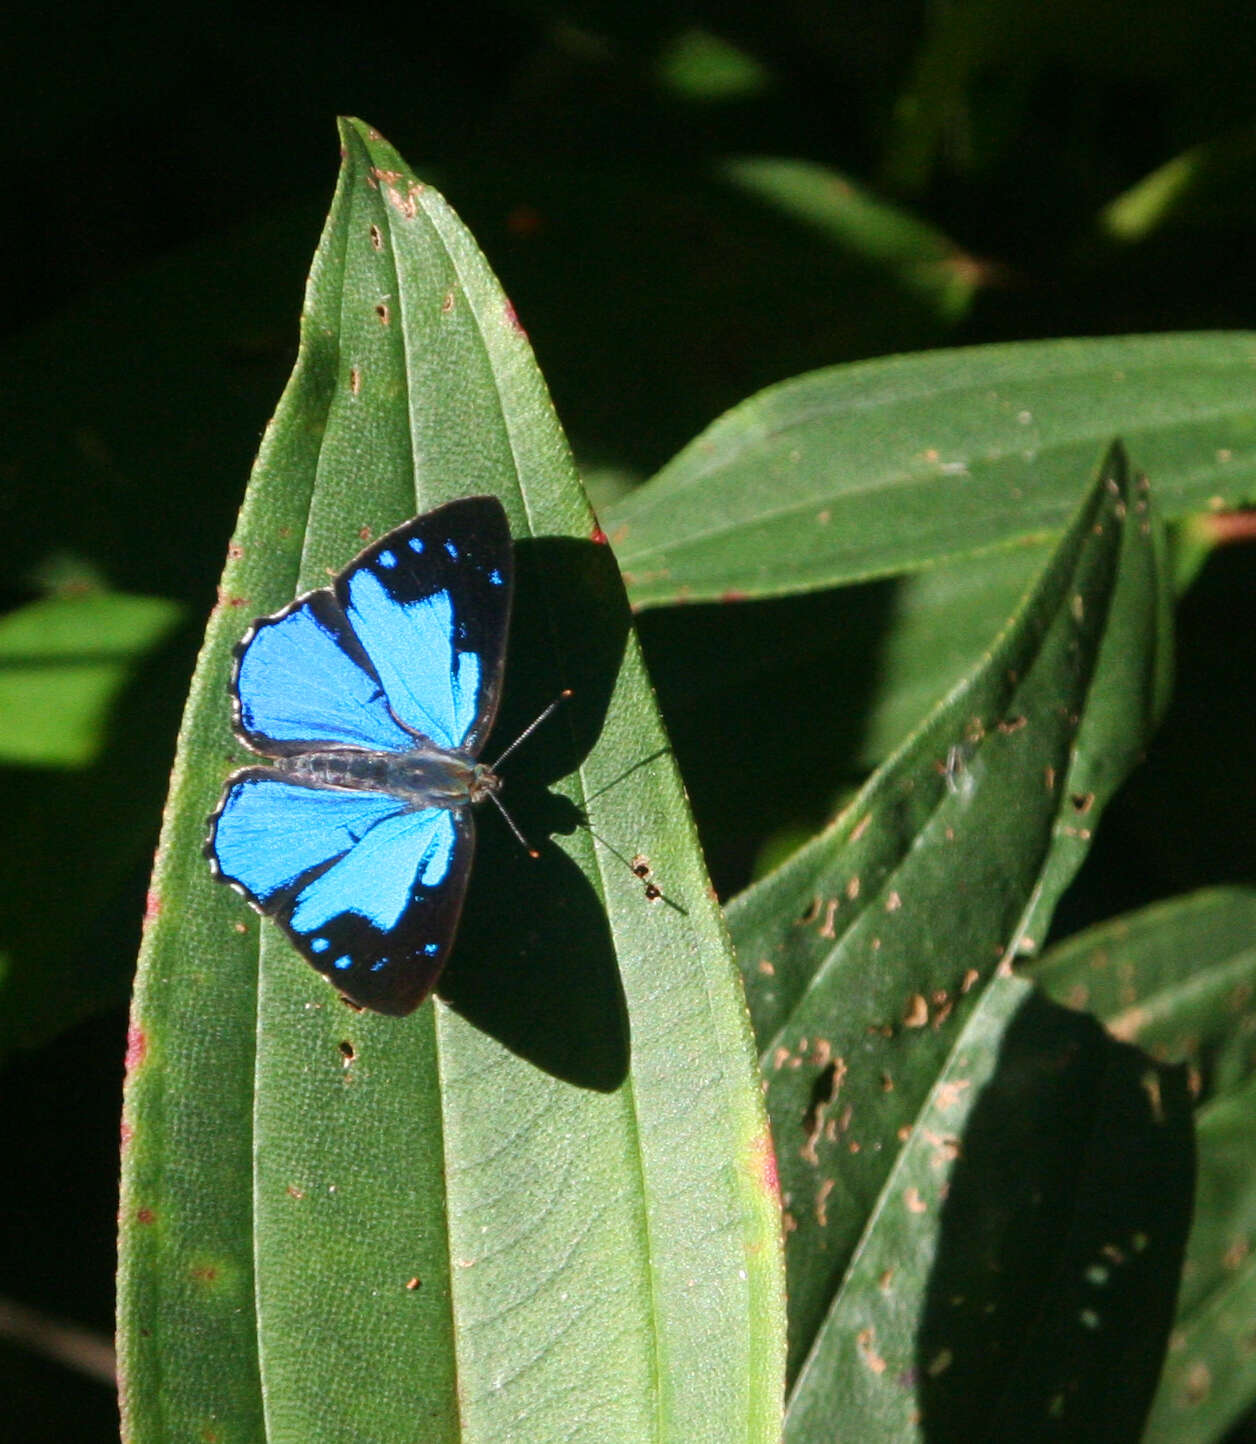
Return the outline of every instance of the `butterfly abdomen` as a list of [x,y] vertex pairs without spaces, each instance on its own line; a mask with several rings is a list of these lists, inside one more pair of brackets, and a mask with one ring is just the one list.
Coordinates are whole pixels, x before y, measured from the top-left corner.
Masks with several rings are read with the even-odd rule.
[[444,750],[429,743],[405,753],[351,749],[329,749],[299,754],[279,762],[280,768],[319,785],[357,791],[384,792],[423,807],[459,808],[478,800],[498,787],[498,780],[489,768],[462,752]]

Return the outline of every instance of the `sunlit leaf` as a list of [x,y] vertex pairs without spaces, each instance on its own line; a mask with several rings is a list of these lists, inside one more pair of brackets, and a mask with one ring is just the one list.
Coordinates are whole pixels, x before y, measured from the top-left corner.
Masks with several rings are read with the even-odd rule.
[[645,485],[604,511],[603,522],[624,568],[634,607],[673,601],[773,596],[918,569],[944,560],[1054,536],[1065,526],[1074,507],[1075,481],[1114,434],[1125,440],[1133,466],[1151,477],[1166,518],[1256,498],[1256,420],[1250,399],[1256,337],[1238,332],[1036,342],[939,351],[829,368],[770,387],[720,417]]
[[[124,1414],[129,1439],[569,1439],[771,1440],[779,1433],[783,1323],[771,1154],[737,976],[653,706],[609,549],[590,539],[595,529],[522,328],[466,230],[369,127],[347,121],[341,181],[309,281],[298,365],[259,454],[189,701],[157,868],[133,1014],[122,1203],[120,1301]],[[564,715],[507,764],[512,808],[530,838],[556,834],[534,863],[490,816],[479,819],[479,853],[457,948],[437,998],[404,1021],[350,1012],[272,929],[211,879],[200,852],[205,822],[233,757],[226,692],[231,650],[251,618],[326,580],[369,536],[451,497],[490,491],[503,498],[516,540],[517,592],[499,738],[508,739],[565,685],[575,691]],[[623,855],[652,856],[667,899],[651,903]]]
[[1127,477],[1123,452],[1116,446],[1037,584],[989,650],[826,831],[728,907],[763,1061],[786,1209],[792,1369],[810,1353],[895,1157],[903,1131],[912,1127],[954,1044],[956,1031],[999,963],[1039,947],[1055,901],[1077,868],[1107,799],[1145,746],[1162,700],[1167,639],[1162,559],[1144,490]]

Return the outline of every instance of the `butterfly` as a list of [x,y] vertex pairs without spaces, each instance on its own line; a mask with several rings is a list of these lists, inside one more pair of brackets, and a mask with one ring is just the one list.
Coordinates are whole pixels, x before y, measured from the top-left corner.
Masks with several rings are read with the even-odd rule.
[[275,920],[305,959],[354,1004],[394,1016],[410,1013],[430,992],[447,960],[461,911],[475,844],[471,805],[496,795],[501,779],[477,758],[494,723],[502,683],[513,586],[512,547],[505,511],[494,497],[476,496],[449,503],[405,523],[365,548],[331,582],[254,623],[237,648],[231,684],[234,732],[247,747],[272,761],[230,775],[204,847],[214,876],[235,888],[258,912]]

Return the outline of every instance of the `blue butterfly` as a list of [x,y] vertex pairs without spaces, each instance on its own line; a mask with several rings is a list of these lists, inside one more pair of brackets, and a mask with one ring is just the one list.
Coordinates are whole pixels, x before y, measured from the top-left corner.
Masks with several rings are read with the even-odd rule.
[[243,743],[274,762],[233,773],[211,822],[205,850],[215,876],[238,890],[258,912],[275,919],[302,955],[353,1003],[392,1015],[408,1014],[429,994],[448,956],[459,919],[475,844],[470,805],[496,794],[501,780],[477,757],[494,723],[502,681],[512,593],[512,546],[504,509],[494,497],[477,496],[450,503],[409,521],[366,548],[325,588],[308,592],[277,613],[256,621],[237,649],[232,684],[234,730]]

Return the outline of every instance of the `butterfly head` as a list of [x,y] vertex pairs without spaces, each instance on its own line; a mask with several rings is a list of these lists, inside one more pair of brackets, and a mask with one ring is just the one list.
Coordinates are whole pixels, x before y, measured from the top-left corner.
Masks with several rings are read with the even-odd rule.
[[468,792],[471,803],[478,803],[491,796],[495,796],[501,789],[502,779],[488,764],[477,762],[471,767],[468,788]]

